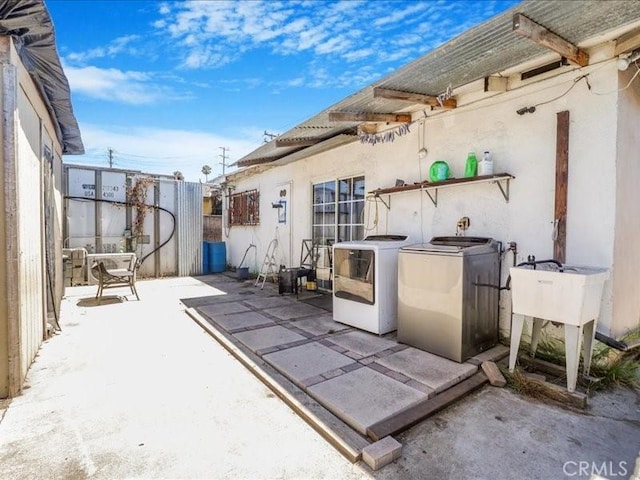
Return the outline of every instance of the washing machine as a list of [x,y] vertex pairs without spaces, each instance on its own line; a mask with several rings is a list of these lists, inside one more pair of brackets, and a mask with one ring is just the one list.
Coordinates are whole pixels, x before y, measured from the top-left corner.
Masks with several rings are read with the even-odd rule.
[[337,243],[333,245],[333,319],[338,322],[377,334],[384,334],[397,329],[397,284],[398,252],[403,246],[410,245],[411,241],[407,235],[371,235],[362,240]]
[[470,357],[494,346],[498,340],[500,243],[491,238],[479,237],[434,237],[427,243],[403,247],[399,253],[398,280],[398,341],[458,362],[463,362]]

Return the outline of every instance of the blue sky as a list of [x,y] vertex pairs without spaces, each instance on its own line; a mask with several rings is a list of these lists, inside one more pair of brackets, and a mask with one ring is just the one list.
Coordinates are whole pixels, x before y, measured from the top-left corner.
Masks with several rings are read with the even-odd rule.
[[151,1],[45,0],[54,22],[58,51],[71,87],[73,106],[81,131],[87,155],[64,157],[65,162],[107,166],[107,148],[113,148],[115,167],[135,169],[161,174],[181,170],[188,181],[205,180],[200,168],[207,163],[213,170],[211,177],[221,173],[221,147],[225,147],[229,164],[263,144],[265,132],[279,134],[424,54],[475,25],[515,5],[517,1],[424,1],[354,0],[332,1],[309,0],[291,1],[197,1],[169,2]]

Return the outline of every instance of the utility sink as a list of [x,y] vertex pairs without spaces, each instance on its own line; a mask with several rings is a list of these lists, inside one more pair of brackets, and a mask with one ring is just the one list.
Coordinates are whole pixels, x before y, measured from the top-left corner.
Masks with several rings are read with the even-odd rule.
[[510,268],[511,282],[512,312],[517,314],[544,319],[571,325],[581,325],[592,320],[596,320],[599,315],[604,283],[609,277],[609,270],[601,268],[568,266],[564,265],[563,271],[555,270],[533,269],[529,267],[514,267]]
[[509,371],[514,372],[525,318],[531,316],[533,321],[530,350],[531,356],[535,354],[544,320],[548,320],[564,324],[566,369],[567,373],[567,390],[574,393],[576,387],[581,347],[583,351],[584,375],[589,374],[596,325],[599,315],[604,283],[610,277],[607,269],[588,267],[565,266],[556,270],[550,270],[539,267],[535,270],[529,267],[511,267],[510,272],[511,278],[512,320]]

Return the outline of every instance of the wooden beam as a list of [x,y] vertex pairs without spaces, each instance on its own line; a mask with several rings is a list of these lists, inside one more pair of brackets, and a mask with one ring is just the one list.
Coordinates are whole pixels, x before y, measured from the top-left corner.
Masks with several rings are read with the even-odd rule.
[[444,99],[442,107],[439,102],[437,96],[409,92],[383,88],[381,87],[374,87],[373,93],[374,98],[381,98],[406,101],[414,103],[429,105],[436,108],[452,109],[457,107],[457,102],[454,98]]
[[578,47],[563,39],[543,26],[536,23],[520,13],[516,13],[513,18],[513,31],[518,34],[531,40],[545,47],[550,49],[571,61],[583,67],[588,65],[589,61],[589,55]]
[[614,56],[629,52],[639,47],[640,47],[640,29],[636,29],[624,35],[617,39],[615,48],[614,52]]
[[329,112],[329,121],[338,122],[378,122],[401,123],[408,123],[412,121],[411,114],[377,113],[370,113],[362,112],[358,113],[346,112]]
[[305,147],[314,145],[319,143],[324,140],[321,138],[284,138],[282,139],[278,138],[275,142],[275,147],[287,147],[294,146]]
[[555,224],[554,247],[554,259],[562,263],[566,262],[566,237],[568,182],[569,140],[569,111],[557,112],[556,162],[555,204],[554,219]]

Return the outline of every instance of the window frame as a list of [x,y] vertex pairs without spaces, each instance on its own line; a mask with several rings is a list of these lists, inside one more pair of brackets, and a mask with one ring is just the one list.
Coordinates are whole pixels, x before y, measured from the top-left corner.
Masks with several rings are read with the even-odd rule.
[[254,226],[260,224],[260,192],[256,189],[239,192],[230,194],[228,198],[228,222],[229,226]]

